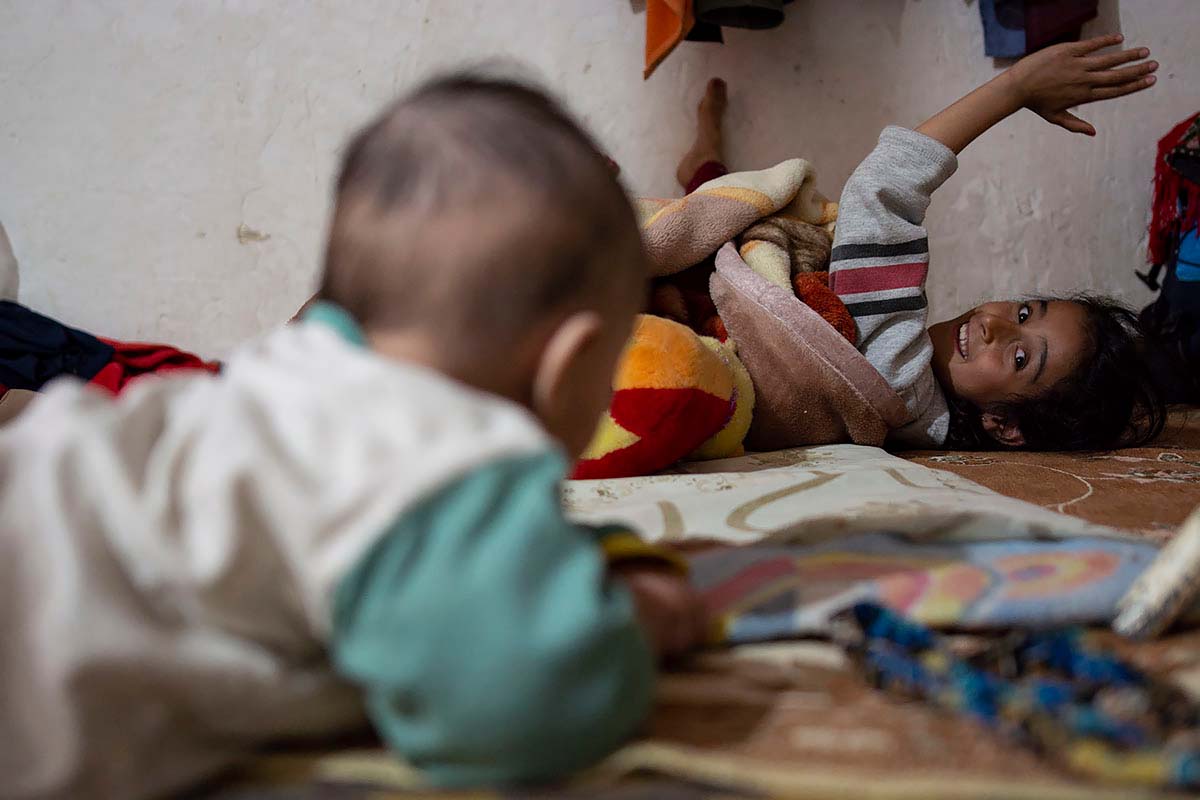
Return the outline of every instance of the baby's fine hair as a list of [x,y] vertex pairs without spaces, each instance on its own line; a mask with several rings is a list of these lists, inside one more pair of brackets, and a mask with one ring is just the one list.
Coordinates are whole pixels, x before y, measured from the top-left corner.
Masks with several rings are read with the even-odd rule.
[[997,403],[983,410],[955,398],[950,398],[952,420],[948,445],[957,449],[995,449],[1001,446],[982,428],[981,413],[988,410],[1017,422],[1025,441],[1021,449],[1063,451],[1103,451],[1146,443],[1161,434],[1167,418],[1165,395],[1148,366],[1147,349],[1155,345],[1145,334],[1134,312],[1111,298],[1086,293],[1063,298],[1036,298],[1050,300],[1062,299],[1078,304],[1084,311],[1087,346],[1070,375],[1035,398]]
[[319,297],[341,305],[367,329],[420,329],[494,355],[549,314],[602,304],[613,290],[634,296],[646,272],[635,214],[609,163],[589,136],[545,93],[515,81],[470,74],[458,74],[430,81],[390,106],[349,141],[338,178],[336,203]]

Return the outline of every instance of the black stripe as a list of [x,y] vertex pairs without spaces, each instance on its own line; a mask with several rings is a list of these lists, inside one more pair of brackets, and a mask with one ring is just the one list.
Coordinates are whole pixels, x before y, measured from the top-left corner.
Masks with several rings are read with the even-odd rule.
[[893,244],[851,244],[841,245],[833,249],[831,255],[831,262],[864,258],[882,258],[905,255],[924,254],[928,252],[928,242],[926,236],[912,241]]
[[927,306],[927,296],[923,293],[918,296],[910,296],[881,300],[847,304],[846,308],[853,317],[860,317],[923,309]]

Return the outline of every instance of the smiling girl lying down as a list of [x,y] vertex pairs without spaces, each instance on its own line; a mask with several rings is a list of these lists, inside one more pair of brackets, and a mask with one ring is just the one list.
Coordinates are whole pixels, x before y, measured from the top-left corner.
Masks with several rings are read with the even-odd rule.
[[[888,443],[897,447],[1022,448],[1053,450],[1103,449],[1144,442],[1162,430],[1165,404],[1144,363],[1142,337],[1134,314],[1113,300],[1088,295],[987,302],[948,321],[929,326],[924,288],[929,262],[928,238],[922,223],[932,193],[957,169],[957,154],[987,129],[1024,107],[1071,132],[1095,136],[1093,127],[1066,110],[1074,105],[1124,96],[1151,87],[1157,65],[1144,47],[1108,53],[1098,52],[1123,41],[1116,35],[1055,46],[1031,55],[916,128],[887,127],[875,149],[854,171],[842,193],[830,267],[830,284],[856,320],[859,349],[905,401],[912,419],[893,433]],[[680,165],[679,179],[691,188],[726,171],[720,161],[720,120],[724,107],[724,84],[713,80],[700,107],[698,141]]]

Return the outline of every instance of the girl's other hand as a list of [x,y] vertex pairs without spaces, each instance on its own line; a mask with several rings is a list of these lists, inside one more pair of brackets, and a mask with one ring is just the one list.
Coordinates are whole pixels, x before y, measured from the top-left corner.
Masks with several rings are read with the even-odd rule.
[[1032,110],[1047,121],[1073,132],[1094,136],[1097,132],[1092,125],[1069,112],[1068,108],[1082,104],[1125,96],[1149,88],[1157,80],[1152,73],[1160,66],[1154,61],[1143,61],[1150,55],[1147,48],[1134,48],[1100,55],[1099,50],[1120,44],[1124,36],[1113,34],[1082,41],[1056,45],[1027,56],[1011,68],[1008,73],[1021,105]]

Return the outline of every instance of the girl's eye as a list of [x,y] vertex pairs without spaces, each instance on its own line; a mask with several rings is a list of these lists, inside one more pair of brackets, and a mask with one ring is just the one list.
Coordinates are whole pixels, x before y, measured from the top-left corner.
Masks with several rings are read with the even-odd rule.
[[1023,324],[1029,317],[1031,313],[1031,311],[1028,305],[1022,305],[1018,312],[1018,320],[1019,324]]
[[1015,365],[1017,370],[1023,369],[1026,364],[1027,360],[1026,354],[1022,348],[1018,348],[1015,357]]

